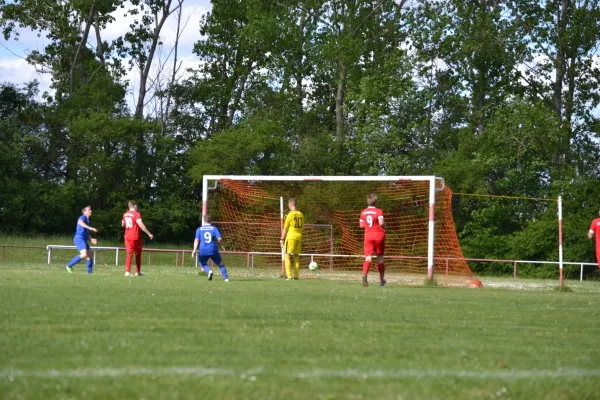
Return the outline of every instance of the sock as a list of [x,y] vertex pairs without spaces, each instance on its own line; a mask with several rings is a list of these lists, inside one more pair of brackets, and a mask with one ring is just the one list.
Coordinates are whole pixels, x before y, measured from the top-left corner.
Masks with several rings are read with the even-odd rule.
[[205,272],[207,274],[211,271],[209,267],[207,266],[209,265],[204,265],[200,267],[202,267],[202,268]]
[[300,257],[295,255],[294,258],[294,276],[295,278],[299,278],[300,262]]
[[78,255],[77,254],[68,264],[67,263],[68,267],[73,267],[73,266],[81,261],[81,257]]
[[91,259],[86,261],[87,269],[87,273],[90,274],[92,273],[93,267],[93,259],[92,261]]
[[372,262],[368,261],[365,260],[363,264],[363,275],[368,275],[368,273],[371,263]]
[[221,272],[221,273],[224,280],[227,280],[228,278],[228,276],[225,265],[223,264],[219,267]]
[[378,263],[378,269],[380,276],[380,281],[383,282],[384,280],[385,268],[384,263],[380,263],[379,265]]
[[140,253],[136,253],[136,272],[139,273],[141,272],[141,251]]
[[287,253],[285,256],[285,269],[287,278],[290,279],[292,278],[291,271],[291,264],[290,257]]
[[133,254],[134,253],[128,253],[126,259],[126,272],[130,272],[131,270],[131,262]]

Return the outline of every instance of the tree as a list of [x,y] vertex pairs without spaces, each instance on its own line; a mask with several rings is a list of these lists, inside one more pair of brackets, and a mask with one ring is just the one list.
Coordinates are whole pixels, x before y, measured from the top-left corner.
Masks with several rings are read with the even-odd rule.
[[130,26],[130,31],[116,41],[115,46],[120,56],[128,56],[130,67],[137,66],[139,73],[139,86],[134,115],[137,118],[142,118],[147,101],[146,97],[150,88],[148,82],[157,47],[161,41],[161,33],[166,21],[172,14],[181,9],[184,0],[131,0],[132,8],[129,9],[128,14],[137,17]]
[[[27,55],[26,59],[40,71],[50,73],[56,93],[55,98],[60,99],[73,93],[78,88],[84,86],[98,74],[110,74],[117,80],[123,73],[120,62],[114,59],[110,65],[106,63],[107,50],[101,39],[100,32],[112,18],[111,14],[124,0],[82,0],[71,2],[40,2],[32,0],[19,0],[9,3],[2,0],[0,6],[2,13],[0,21],[5,39],[13,38],[18,39],[19,35],[17,27],[25,27],[37,32],[38,36],[45,35],[49,40],[43,52],[33,51]],[[95,27],[97,43],[96,51],[91,51],[87,44],[91,26]]]

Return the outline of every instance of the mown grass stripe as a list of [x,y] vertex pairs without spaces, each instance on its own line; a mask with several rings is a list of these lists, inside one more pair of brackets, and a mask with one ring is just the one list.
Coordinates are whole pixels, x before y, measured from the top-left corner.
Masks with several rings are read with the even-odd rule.
[[409,379],[454,378],[482,380],[507,379],[531,379],[600,377],[600,369],[591,369],[569,368],[550,370],[485,370],[481,371],[430,369],[367,370],[353,369],[318,369],[306,371],[267,371],[261,367],[248,370],[237,370],[196,366],[197,367],[133,368],[104,368],[59,370],[55,369],[45,370],[0,370],[0,376],[4,378],[17,377],[58,378],[72,378],[138,376],[163,376],[176,375],[199,376],[255,376],[262,375],[281,376],[285,375],[303,379],[325,378],[378,379]]

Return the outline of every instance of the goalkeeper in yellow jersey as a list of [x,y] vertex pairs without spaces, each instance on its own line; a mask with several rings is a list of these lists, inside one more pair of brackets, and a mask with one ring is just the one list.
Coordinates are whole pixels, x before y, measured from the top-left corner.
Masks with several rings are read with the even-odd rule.
[[291,257],[293,254],[294,264],[294,272],[293,279],[297,281],[299,277],[300,261],[300,255],[302,248],[302,238],[304,227],[304,217],[302,213],[296,209],[296,201],[294,198],[290,198],[288,204],[290,211],[285,220],[283,230],[281,236],[280,244],[283,248],[286,274],[286,280],[292,280],[291,263]]

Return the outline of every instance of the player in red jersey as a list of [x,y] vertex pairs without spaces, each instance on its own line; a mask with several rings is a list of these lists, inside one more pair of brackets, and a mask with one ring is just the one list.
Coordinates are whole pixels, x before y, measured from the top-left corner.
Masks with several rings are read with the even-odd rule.
[[360,227],[365,229],[364,244],[364,250],[365,260],[363,264],[363,286],[368,288],[368,273],[371,263],[373,254],[377,255],[378,270],[380,275],[380,286],[384,286],[386,282],[384,278],[385,269],[384,262],[385,238],[385,223],[382,209],[376,208],[377,196],[375,193],[370,193],[367,198],[368,207],[361,212],[360,217]]
[[[596,218],[592,221],[588,234],[588,238],[591,239],[595,236],[596,236],[596,242],[595,246],[596,250],[596,256],[598,264],[598,268],[600,268],[600,218]],[[599,216],[600,214],[600,209],[599,211]]]
[[141,269],[141,257],[143,242],[140,236],[140,229],[144,231],[149,237],[152,240],[154,236],[148,230],[142,221],[141,214],[138,212],[137,203],[132,200],[128,202],[129,210],[122,216],[122,225],[125,229],[125,233],[124,237],[127,254],[126,263],[126,271],[125,276],[132,276],[131,272],[131,261],[134,252],[136,255],[136,271],[135,276],[143,276]]

